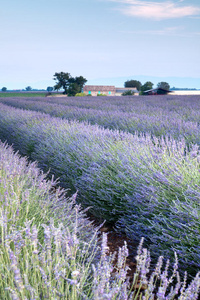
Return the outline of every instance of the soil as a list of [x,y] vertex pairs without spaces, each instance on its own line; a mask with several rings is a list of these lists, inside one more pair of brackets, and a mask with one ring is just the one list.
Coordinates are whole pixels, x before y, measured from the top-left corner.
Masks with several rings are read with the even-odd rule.
[[[136,269],[136,263],[135,258],[137,251],[138,245],[139,245],[138,241],[131,240],[124,234],[116,231],[112,225],[108,224],[105,223],[100,229],[100,233],[107,233],[107,244],[109,248],[108,254],[111,253],[118,252],[119,246],[121,249],[124,245],[124,241],[126,241],[128,250],[129,251],[129,255],[126,260],[126,264],[129,268],[127,276],[130,278],[130,282],[132,282],[133,276]],[[89,219],[92,220],[94,225],[98,226],[101,224],[94,216],[89,214]]]
[[130,282],[132,282],[134,271],[135,273],[136,265],[135,258],[138,245],[138,241],[137,243],[127,238],[128,237],[124,234],[119,233],[115,232],[113,228],[111,227],[103,227],[99,230],[103,233],[104,232],[108,233],[107,234],[108,242],[107,242],[109,249],[109,253],[119,252],[118,251],[118,249],[124,246],[124,241],[126,241],[129,252],[129,255],[127,259],[126,260],[126,264],[129,268],[128,272],[127,274],[130,279]]

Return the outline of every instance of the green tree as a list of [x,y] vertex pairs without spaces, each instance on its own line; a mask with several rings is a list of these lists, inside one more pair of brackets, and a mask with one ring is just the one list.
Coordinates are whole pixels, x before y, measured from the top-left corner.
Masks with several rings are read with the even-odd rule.
[[59,89],[63,88],[64,91],[63,94],[67,94],[69,96],[75,96],[76,94],[81,92],[84,85],[87,81],[83,76],[75,77],[75,78],[70,75],[70,73],[69,73],[59,72],[61,73],[56,73],[55,72],[53,80],[57,80],[56,84],[54,87],[55,90],[59,90]]
[[124,83],[124,87],[128,88],[131,87],[136,87],[139,92],[141,90],[141,86],[142,86],[141,82],[136,80],[128,80]]
[[2,92],[6,92],[7,90],[7,88],[6,87],[2,87],[1,91],[2,89]]
[[53,91],[53,87],[49,86],[47,88],[48,93],[49,92]]
[[84,85],[87,81],[86,78],[82,77],[84,76],[78,76],[80,77],[76,77],[74,78],[74,82],[76,82],[79,86],[80,88],[81,86],[81,90],[82,89]]
[[32,90],[31,86],[27,86],[25,89],[27,90],[25,91],[31,91]]
[[152,89],[154,84],[152,82],[148,81],[142,85],[141,88],[141,95],[143,95],[145,91]]
[[72,82],[69,86],[67,94],[69,95],[67,96],[75,96],[76,94],[81,92],[81,88],[80,87],[76,82]]
[[170,85],[166,82],[159,82],[157,85],[158,88],[163,88],[161,89],[169,90],[170,89]]
[[53,79],[56,80],[57,80],[56,85],[54,87],[55,90],[59,90],[59,89],[63,88],[64,90],[63,94],[67,94],[69,85],[70,84],[69,81],[71,77],[70,73],[66,73],[62,72],[58,73],[56,72]]

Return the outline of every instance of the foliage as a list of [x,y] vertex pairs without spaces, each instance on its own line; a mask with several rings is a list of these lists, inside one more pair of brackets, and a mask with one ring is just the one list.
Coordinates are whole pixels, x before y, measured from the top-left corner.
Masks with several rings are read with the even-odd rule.
[[158,88],[163,88],[161,89],[169,90],[170,89],[170,85],[166,82],[159,82],[157,85]]
[[48,85],[47,90],[48,92],[52,92],[53,91],[53,87],[49,86]]
[[141,86],[141,94],[142,96],[144,92],[148,90],[152,89],[154,84],[152,82],[148,81],[146,83]]
[[106,94],[102,93],[98,93],[97,96],[108,96]]
[[130,90],[124,92],[123,91],[122,96],[131,96],[135,94],[135,92]]
[[68,92],[68,96],[74,96],[78,93],[81,93],[82,87],[83,86],[80,86],[77,82],[73,82],[69,85]]
[[25,89],[27,90],[25,91],[31,91],[32,90],[31,86],[27,86]]
[[85,97],[87,95],[84,93],[78,93],[74,96],[77,97]]
[[64,191],[55,187],[56,182],[46,180],[46,176],[36,167],[35,163],[27,164],[26,158],[21,158],[5,145],[0,142],[0,160],[1,168],[0,173],[1,177],[0,188],[1,199],[0,208],[0,236],[1,240],[0,249],[1,253],[0,260],[0,298],[9,300],[14,299],[58,299],[72,299],[76,300],[87,299],[133,300],[138,297],[145,300],[152,299],[156,296],[159,299],[168,299],[193,300],[197,299],[200,285],[200,276],[199,272],[187,287],[186,283],[187,273],[182,283],[178,271],[178,262],[176,253],[172,276],[168,276],[169,260],[164,267],[163,256],[159,258],[154,270],[150,272],[150,264],[151,260],[149,251],[143,248],[143,240],[142,238],[137,251],[136,260],[137,264],[131,285],[127,278],[128,270],[126,263],[128,252],[126,243],[118,251],[117,255],[108,253],[107,235],[103,233],[100,248],[98,244],[98,237],[97,232],[98,228],[94,228],[90,222],[85,218],[85,214],[75,202],[76,195],[66,200]]
[[68,73],[61,72],[59,73],[55,73],[54,76],[53,80],[57,80],[57,82],[55,86],[54,85],[54,90],[58,90],[57,91],[61,89],[62,87],[64,90],[63,94],[67,94],[67,92],[69,84],[69,80],[71,77],[72,76]]
[[61,185],[74,191],[79,190],[79,200],[85,206],[92,206],[91,211],[99,217],[117,223],[120,230],[125,230],[130,237],[139,240],[142,235],[151,243],[152,254],[156,255],[164,253],[168,256],[172,256],[175,249],[179,255],[179,261],[192,273],[199,269],[200,253],[198,246],[199,216],[199,194],[200,178],[199,174],[200,164],[199,159],[200,155],[198,145],[190,145],[189,150],[183,138],[177,141],[171,137],[157,138],[151,134],[132,134],[119,131],[112,131],[77,121],[70,122],[66,120],[52,117],[43,113],[20,110],[10,107],[1,104],[0,117],[0,137],[12,144],[24,155],[29,155],[32,159],[37,160],[42,168],[47,171],[51,169],[52,174],[60,178]]
[[141,82],[136,80],[128,80],[124,83],[124,87],[127,88],[132,87],[136,87],[139,92],[141,90],[141,86],[142,86]]
[[58,81],[54,87],[55,90],[64,89],[64,90],[63,94],[67,94],[69,96],[74,96],[78,93],[82,93],[81,92],[84,85],[87,81],[83,76],[75,77],[75,78],[70,75],[70,73],[67,73],[62,72],[58,73],[55,73],[53,79]]
[[6,87],[2,87],[1,91],[2,89],[2,92],[6,92],[7,90],[7,88]]

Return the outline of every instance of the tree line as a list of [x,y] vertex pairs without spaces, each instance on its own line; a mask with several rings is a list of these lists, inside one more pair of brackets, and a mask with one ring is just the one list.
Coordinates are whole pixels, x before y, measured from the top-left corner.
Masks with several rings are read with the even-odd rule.
[[[143,95],[145,91],[150,90],[152,89],[154,84],[150,81],[148,81],[142,85],[142,83],[141,82],[137,80],[134,80],[130,79],[132,80],[128,80],[124,83],[124,87],[127,88],[131,88],[136,87],[138,91],[139,91],[141,95]],[[166,82],[160,82],[157,84],[157,88],[161,88],[169,91],[170,87],[170,85]]]
[[[78,93],[81,93],[82,90],[84,85],[87,81],[83,76],[75,77],[75,78],[70,75],[70,73],[67,73],[62,72],[58,73],[55,73],[53,79],[58,81],[54,87],[55,90],[64,89],[64,90],[63,94],[67,94],[69,96],[74,96]],[[124,83],[124,87],[128,88],[130,87],[131,88],[135,87],[139,91],[141,95],[146,91],[152,89],[154,84],[152,82],[148,81],[142,85],[141,81],[135,80],[128,80]],[[160,82],[157,84],[157,88],[161,88],[166,90],[170,90],[170,85],[166,82]],[[126,95],[130,95],[134,93],[134,91],[127,91],[122,94]]]
[[[65,94],[69,96],[74,96],[82,92],[83,87],[87,81],[87,79],[82,76],[74,77],[72,77],[70,73],[60,72],[56,72],[53,76],[53,80],[57,81],[54,87],[49,86],[48,85],[47,90],[50,94],[53,90],[57,91],[61,89],[63,90],[63,94]],[[125,89],[126,88],[135,88],[139,91],[141,95],[143,95],[145,91],[152,89],[154,84],[150,81],[148,81],[142,85],[141,81],[130,79],[132,80],[127,80],[124,84]],[[166,90],[170,90],[170,85],[166,82],[160,82],[157,84],[157,88],[161,88]],[[126,91],[122,94],[124,95],[133,95],[134,91],[129,90],[131,91]],[[29,86],[27,86],[25,91],[30,91],[33,89]],[[2,92],[6,92],[8,88],[4,87],[3,86],[2,91]]]

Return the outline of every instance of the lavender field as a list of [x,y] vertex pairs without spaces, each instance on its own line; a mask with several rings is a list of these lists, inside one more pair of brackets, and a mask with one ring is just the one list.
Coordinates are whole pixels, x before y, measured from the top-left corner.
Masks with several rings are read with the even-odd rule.
[[165,97],[119,97],[115,98],[101,97],[72,98],[59,99],[53,98],[28,100],[16,99],[0,99],[9,106],[0,103],[0,137],[2,141],[6,140],[23,155],[27,155],[33,160],[37,160],[40,168],[53,174],[59,178],[61,186],[71,189],[71,193],[78,191],[77,200],[85,207],[90,206],[93,214],[114,224],[119,231],[123,231],[132,239],[140,241],[143,235],[153,257],[161,255],[172,258],[176,250],[180,264],[180,269],[186,269],[193,276],[200,268],[200,247],[199,243],[200,231],[199,225],[200,217],[200,209],[199,205],[200,187],[199,121],[200,115],[199,110],[200,98],[195,97]]
[[31,99],[17,98],[10,98],[0,99],[0,102],[16,107],[30,110],[34,110],[50,114],[52,116],[64,118],[71,120],[76,120],[88,122],[91,124],[96,124],[114,130],[119,130],[133,133],[137,132],[150,133],[157,136],[170,136],[176,139],[180,139],[184,137],[187,143],[195,143],[200,144],[200,135],[199,131],[200,117],[199,113],[200,107],[200,96],[168,96],[146,97],[141,96],[137,97],[78,97],[58,98],[54,97],[50,98],[35,98]]
[[0,193],[1,197],[0,208],[0,299],[8,300],[45,299],[55,300],[56,299],[71,300],[86,299],[99,300],[108,299],[112,300],[117,299],[123,300],[130,299],[175,299],[190,300],[197,299],[200,286],[200,274],[196,274],[195,278],[187,284],[187,275],[181,280],[178,270],[178,262],[176,254],[172,273],[168,275],[169,261],[164,264],[163,257],[159,258],[154,270],[150,272],[150,253],[142,246],[143,240],[141,240],[136,257],[137,266],[133,276],[133,282],[128,282],[126,260],[128,253],[126,243],[118,251],[117,261],[114,264],[115,254],[107,254],[108,249],[106,233],[102,235],[101,244],[99,240],[98,231],[86,217],[85,212],[76,203],[76,194],[67,199],[64,190],[59,188],[54,180],[49,181],[35,163],[30,163],[24,158],[13,152],[12,148],[0,142]]

